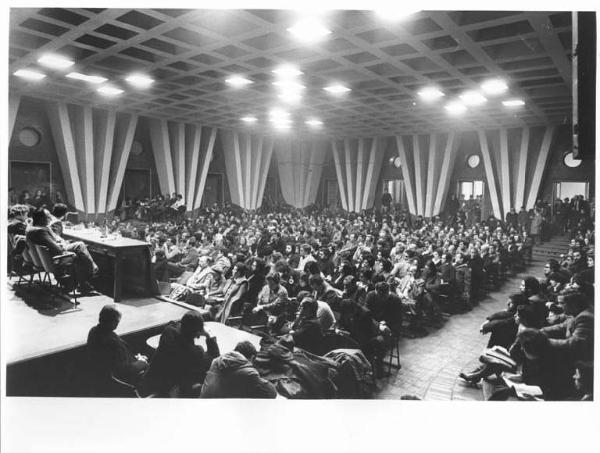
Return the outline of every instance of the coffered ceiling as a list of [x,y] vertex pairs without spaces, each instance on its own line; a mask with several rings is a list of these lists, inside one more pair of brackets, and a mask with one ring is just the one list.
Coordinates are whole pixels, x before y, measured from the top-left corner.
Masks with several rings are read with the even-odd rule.
[[[370,11],[332,11],[322,20],[331,32],[320,42],[309,46],[298,41],[286,30],[294,24],[298,13],[280,10],[97,9],[13,8],[11,12],[9,52],[10,90],[27,95],[79,104],[90,103],[101,108],[116,108],[141,115],[227,128],[249,128],[270,132],[267,116],[269,109],[284,106],[277,97],[272,70],[283,62],[297,65],[303,73],[298,79],[306,87],[299,105],[289,108],[294,125],[289,133],[324,135],[334,137],[387,135],[463,129],[509,127],[570,123],[572,112],[571,85],[571,12],[451,11],[423,11],[401,21],[385,21]],[[72,71],[103,76],[125,91],[121,96],[106,98],[96,92],[97,86],[65,78],[65,72],[41,67],[37,60],[46,53],[60,54],[75,61]],[[501,76],[509,86],[508,94],[493,98],[457,117],[449,115],[443,106],[468,89],[478,89],[484,80]],[[148,74],[156,82],[147,90],[130,87],[124,80],[131,72]],[[416,93],[433,84],[446,95],[434,103],[424,103]],[[11,74],[20,69],[36,69],[48,76],[39,82],[28,82]],[[224,80],[233,75],[242,75],[254,82],[240,89],[229,86]],[[333,96],[322,89],[333,82],[344,84],[352,90],[341,96]],[[525,107],[508,109],[500,102],[508,98],[523,98]],[[316,131],[304,125],[305,118],[321,119],[323,126]],[[239,118],[251,115],[259,120],[250,127]]]

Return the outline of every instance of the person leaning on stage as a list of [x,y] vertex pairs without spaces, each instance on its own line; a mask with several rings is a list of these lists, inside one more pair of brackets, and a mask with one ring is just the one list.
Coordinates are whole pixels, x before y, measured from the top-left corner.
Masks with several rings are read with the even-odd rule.
[[112,305],[105,305],[100,311],[98,324],[90,329],[87,340],[87,347],[90,354],[90,358],[94,361],[94,367],[102,372],[110,373],[119,379],[129,383],[135,384],[148,367],[148,359],[144,356],[139,354],[135,356],[131,352],[127,343],[123,340],[114,332],[118,325],[121,319],[121,313]]
[[[190,310],[184,314],[180,321],[171,321],[162,332],[157,350],[151,360],[150,367],[144,376],[142,387],[144,393],[156,393],[164,397],[164,395],[186,397],[197,395],[197,390],[203,382],[210,364],[212,360],[220,355],[216,337],[210,335],[204,328],[204,321],[200,313]],[[207,350],[200,346],[195,344],[195,339],[203,335],[206,339]]]
[[26,237],[34,244],[47,247],[52,257],[60,255],[66,252],[71,252],[75,253],[74,273],[80,290],[82,294],[90,294],[94,289],[88,282],[98,271],[98,267],[91,256],[85,244],[81,241],[73,242],[67,242],[56,234],[49,226],[51,220],[50,213],[44,209],[40,209],[33,212],[32,217],[32,225],[27,231]]
[[253,344],[248,341],[242,341],[237,344],[234,350],[214,359],[208,372],[201,391],[200,398],[274,398],[278,395],[273,384],[262,378],[252,364],[257,352]]

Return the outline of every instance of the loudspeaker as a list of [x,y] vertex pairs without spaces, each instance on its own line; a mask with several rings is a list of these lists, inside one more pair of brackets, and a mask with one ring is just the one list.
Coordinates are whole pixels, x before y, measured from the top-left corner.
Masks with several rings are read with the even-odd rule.
[[577,159],[590,160],[595,160],[595,126],[596,74],[596,12],[575,12],[573,16],[573,77],[573,112],[574,116],[573,127],[573,157]]

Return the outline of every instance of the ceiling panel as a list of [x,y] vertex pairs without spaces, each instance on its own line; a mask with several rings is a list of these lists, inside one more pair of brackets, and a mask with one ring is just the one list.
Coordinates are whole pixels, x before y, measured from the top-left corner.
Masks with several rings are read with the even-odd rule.
[[[332,11],[326,17],[331,33],[317,44],[303,44],[286,31],[295,21],[295,12],[283,10],[110,9],[22,8],[11,10],[9,53],[10,72],[38,67],[37,60],[43,53],[58,53],[75,60],[79,72],[105,76],[126,91],[122,97],[102,98],[86,83],[67,80],[62,72],[45,70],[48,77],[38,85],[10,76],[11,89],[42,98],[99,105],[170,119],[198,121],[225,128],[238,128],[242,116],[252,114],[264,121],[270,108],[279,105],[272,70],[281,63],[295,63],[303,73],[298,80],[305,86],[301,104],[288,107],[296,124],[301,124],[307,115],[320,117],[326,123],[319,134],[347,137],[362,134],[418,133],[455,128],[489,127],[500,124],[509,127],[564,122],[572,109],[568,54],[571,50],[571,14],[567,12],[462,11],[419,12],[399,24],[381,20],[371,11]],[[497,98],[457,119],[448,116],[443,105],[466,89],[477,89],[482,81],[492,77],[505,77],[511,90],[506,96],[523,97],[527,106],[521,110],[504,110]],[[146,73],[157,80],[150,89],[142,91],[127,86],[123,79],[131,72]],[[438,86],[446,95],[440,103],[422,104],[416,92],[429,85]],[[224,80],[234,74],[247,76],[253,83],[239,90],[228,86]],[[333,97],[322,89],[333,82],[347,85],[352,91],[341,97]],[[300,127],[298,133],[309,133]]]

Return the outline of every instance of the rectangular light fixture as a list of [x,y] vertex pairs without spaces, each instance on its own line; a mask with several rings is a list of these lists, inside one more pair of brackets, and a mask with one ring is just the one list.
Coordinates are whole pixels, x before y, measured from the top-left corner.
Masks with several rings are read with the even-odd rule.
[[521,99],[510,99],[502,102],[502,104],[506,107],[517,107],[525,105],[525,102]]
[[253,83],[252,81],[244,77],[240,76],[232,76],[232,77],[225,79],[226,83],[234,87],[242,87],[247,85]]
[[101,94],[107,96],[115,96],[123,93],[125,91],[124,90],[114,87],[108,86],[104,86],[97,89],[97,91]]
[[72,79],[85,81],[86,82],[94,84],[100,84],[105,82],[109,79],[99,76],[92,76],[83,74],[76,72],[70,72],[72,73],[68,73],[65,77]]
[[436,87],[428,87],[423,89],[417,93],[422,99],[428,102],[430,102],[442,97],[446,95]]
[[466,91],[459,96],[465,105],[471,106],[475,106],[483,104],[488,100],[482,94],[477,91],[473,90],[468,90],[470,91]]
[[40,64],[50,68],[57,69],[65,69],[70,67],[75,64],[73,61],[59,55],[51,54],[46,54],[37,60]]
[[312,119],[305,121],[305,124],[310,126],[313,127],[318,127],[323,125],[323,122],[319,120],[315,119]]
[[449,114],[454,115],[460,115],[464,113],[467,109],[465,105],[462,102],[458,101],[454,101],[449,103],[445,106],[445,108]]
[[286,111],[280,108],[274,108],[269,111],[269,116],[272,120],[275,119],[285,119],[289,118],[290,114]]
[[482,91],[486,94],[491,95],[498,95],[504,93],[508,88],[508,87],[505,81],[501,79],[491,79],[486,81],[481,84]]
[[278,97],[279,99],[288,104],[295,104],[299,103],[302,97],[300,93],[298,92],[290,91],[288,92],[284,92],[279,94]]
[[304,42],[315,42],[320,40],[332,32],[324,26],[320,21],[314,18],[307,18],[301,20],[286,30],[289,32],[297,39]]
[[420,11],[418,10],[404,8],[401,3],[394,3],[393,6],[381,7],[374,10],[375,15],[381,19],[388,22],[397,21],[403,20],[416,13]]
[[337,95],[346,93],[352,90],[349,88],[340,84],[335,84],[325,87],[324,90],[332,94],[333,94]]
[[246,123],[253,123],[257,122],[257,118],[253,116],[244,116],[246,117],[242,117],[241,120]]
[[46,76],[45,74],[35,71],[23,69],[19,70],[17,70],[14,74],[14,75],[24,79],[29,80],[36,81],[44,79]]
[[296,77],[303,74],[303,72],[299,70],[296,66],[289,64],[285,64],[278,67],[272,71],[276,75],[281,78],[289,78]]
[[155,83],[153,79],[142,74],[132,74],[125,79],[129,84],[135,87],[140,88],[146,88]]

